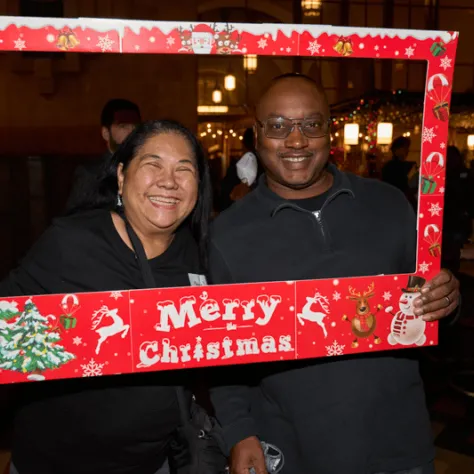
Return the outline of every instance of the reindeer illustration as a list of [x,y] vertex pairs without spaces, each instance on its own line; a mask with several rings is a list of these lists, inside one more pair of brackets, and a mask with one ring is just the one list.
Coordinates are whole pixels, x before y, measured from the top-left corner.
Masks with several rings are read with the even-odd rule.
[[214,24],[215,37],[216,41],[216,50],[217,54],[228,55],[235,51],[235,52],[239,51],[239,44],[241,40],[241,35],[239,34],[234,40],[232,37],[234,30],[232,26],[226,23],[225,30],[217,31],[217,26],[218,25]]
[[179,50],[180,52],[184,51],[188,52],[192,50],[192,37],[193,27],[191,24],[190,30],[185,30],[180,26],[178,31],[179,31],[180,40],[181,44],[181,48]]
[[[303,325],[305,324],[305,320],[315,323],[320,326],[323,331],[324,337],[326,338],[328,334],[324,322],[324,320],[330,312],[329,307],[329,303],[327,298],[316,291],[314,297],[307,297],[306,299],[307,301],[303,308],[301,313],[297,313],[297,317],[300,323]],[[311,310],[312,305],[318,302],[325,313],[321,312],[316,312]]]
[[364,293],[356,292],[353,287],[349,287],[350,296],[346,298],[356,302],[356,315],[350,320],[347,315],[344,315],[342,319],[351,323],[351,329],[356,338],[352,343],[352,348],[357,348],[359,345],[358,338],[366,338],[373,336],[375,344],[381,344],[381,339],[375,335],[376,325],[376,315],[383,307],[380,305],[377,306],[377,310],[374,314],[371,311],[369,300],[375,295],[374,291],[375,285],[373,282]]
[[[121,333],[121,337],[124,338],[127,336],[130,326],[124,323],[123,320],[118,314],[118,309],[109,310],[107,306],[104,305],[98,310],[93,313],[92,318],[92,328],[99,336],[98,342],[95,353],[99,355],[101,345],[110,337]],[[101,323],[104,316],[112,318],[113,323],[108,326],[104,326],[97,329]]]

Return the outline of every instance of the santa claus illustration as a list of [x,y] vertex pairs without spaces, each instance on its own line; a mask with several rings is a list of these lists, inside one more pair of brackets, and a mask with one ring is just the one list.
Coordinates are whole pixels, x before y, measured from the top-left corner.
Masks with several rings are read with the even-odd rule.
[[408,346],[414,344],[418,346],[424,345],[426,341],[425,331],[426,327],[426,323],[421,316],[414,315],[414,308],[413,303],[421,294],[421,289],[426,281],[424,278],[413,275],[409,277],[407,287],[402,289],[402,294],[399,300],[399,311],[395,314],[392,312],[394,307],[389,307],[384,310],[394,316],[391,325],[391,332],[388,338],[388,342],[392,345],[398,344]]

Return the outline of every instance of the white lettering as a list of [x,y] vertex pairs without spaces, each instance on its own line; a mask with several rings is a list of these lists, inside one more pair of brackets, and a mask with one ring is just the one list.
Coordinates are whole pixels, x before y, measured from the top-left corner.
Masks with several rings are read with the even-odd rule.
[[179,362],[178,353],[176,346],[172,346],[169,339],[163,339],[162,342],[162,353],[161,362],[166,363],[177,363]]
[[189,297],[184,297],[180,299],[180,305],[179,314],[173,301],[165,301],[157,303],[157,309],[161,312],[160,317],[160,323],[155,326],[155,330],[159,331],[170,332],[170,319],[174,328],[179,329],[184,327],[187,319],[187,327],[191,328],[202,322],[196,315],[193,306],[196,302],[196,299],[192,296]]
[[224,351],[224,356],[221,358],[226,359],[228,359],[234,356],[234,352],[231,349],[233,342],[229,337],[225,337],[222,344]]
[[208,343],[207,348],[206,359],[210,360],[214,360],[219,358],[220,354],[219,347],[220,349],[220,344],[219,342],[216,342],[212,343]]
[[193,359],[199,362],[204,359],[211,361],[231,359],[235,357],[254,356],[261,353],[272,354],[279,352],[285,353],[294,351],[291,335],[280,335],[278,339],[278,346],[274,337],[269,335],[259,338],[237,339],[235,342],[236,346],[236,350],[231,350],[234,344],[234,340],[226,336],[222,341],[208,342],[204,348],[200,337],[196,337],[196,342],[183,344],[178,347],[172,344],[169,338],[163,338],[160,343],[157,341],[145,341],[140,345],[139,352],[139,362],[136,368],[148,368],[160,362],[166,364],[185,364]]
[[181,362],[185,363],[191,361],[191,358],[189,352],[191,350],[191,346],[188,342],[188,344],[180,346],[181,356]]
[[200,308],[200,315],[202,319],[208,322],[212,322],[220,318],[221,316],[218,303],[214,300],[208,300],[203,303]]
[[[145,341],[140,345],[139,352],[139,356],[140,362],[137,366],[137,368],[142,368],[149,367],[159,362],[160,356],[155,353],[159,352],[158,351],[158,341],[149,342],[151,341]],[[155,354],[151,357],[149,357],[149,351],[153,351]]]
[[274,313],[277,306],[281,301],[281,297],[273,295],[269,297],[265,295],[262,295],[257,298],[257,302],[262,310],[264,314],[264,318],[258,318],[255,323],[262,326],[267,325],[270,321]]
[[264,336],[263,339],[261,349],[263,353],[273,353],[277,352],[276,345],[274,338],[271,336]]
[[233,321],[236,319],[236,315],[234,313],[234,309],[239,307],[240,306],[240,302],[239,300],[235,300],[233,301],[229,299],[225,299],[224,298],[223,303],[225,307],[225,312],[222,318],[223,320],[228,321],[230,320]]
[[291,345],[291,336],[289,335],[283,336],[285,335],[281,335],[279,338],[279,345],[278,350],[281,352],[289,352],[294,351],[293,347]]
[[259,347],[256,338],[249,339],[242,339],[244,340],[237,339],[237,356],[252,355],[256,355],[260,353]]
[[244,309],[244,313],[242,317],[244,321],[252,320],[256,317],[255,316],[252,310],[255,306],[255,300],[253,299],[249,301],[243,301],[242,300],[241,305]]

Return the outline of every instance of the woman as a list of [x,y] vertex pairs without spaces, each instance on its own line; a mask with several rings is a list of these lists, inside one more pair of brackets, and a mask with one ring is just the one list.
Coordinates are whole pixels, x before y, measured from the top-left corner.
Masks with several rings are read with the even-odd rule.
[[[130,289],[145,287],[126,228],[125,219],[129,222],[143,245],[157,287],[176,287],[190,285],[190,281],[202,275],[211,202],[210,178],[204,153],[192,133],[180,124],[168,121],[154,121],[139,126],[114,155],[95,195],[90,195],[73,215],[57,219],[36,244],[18,268],[14,270],[0,286],[0,295],[8,296]],[[16,417],[12,456],[12,464],[19,474],[154,474],[164,463],[174,431],[181,421],[174,386],[181,385],[188,375],[180,371],[28,384],[23,387],[22,406]]]

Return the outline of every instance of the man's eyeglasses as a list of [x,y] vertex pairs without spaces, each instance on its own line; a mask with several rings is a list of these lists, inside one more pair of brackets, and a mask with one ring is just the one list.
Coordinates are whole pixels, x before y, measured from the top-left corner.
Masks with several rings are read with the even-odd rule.
[[300,120],[291,119],[280,117],[273,117],[261,122],[257,118],[257,123],[264,129],[264,133],[267,138],[278,139],[286,139],[294,130],[297,126],[305,136],[309,138],[318,138],[326,136],[328,134],[330,125],[330,120],[326,120],[318,118],[311,118]]

